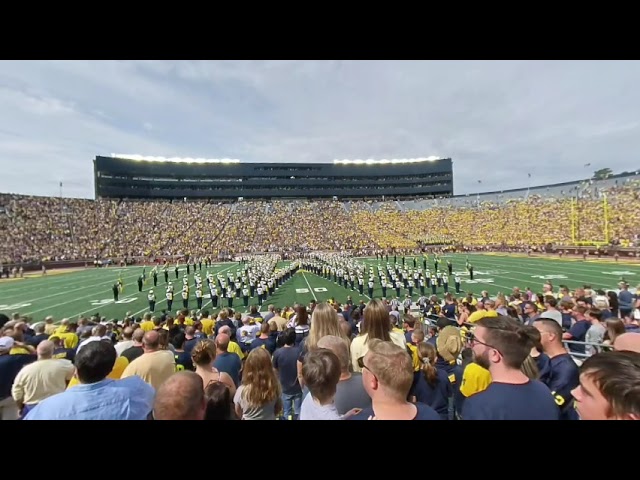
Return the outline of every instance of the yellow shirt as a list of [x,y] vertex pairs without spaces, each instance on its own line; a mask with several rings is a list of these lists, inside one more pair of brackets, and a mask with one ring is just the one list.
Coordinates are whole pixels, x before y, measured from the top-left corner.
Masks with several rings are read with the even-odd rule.
[[420,371],[421,367],[421,362],[418,353],[418,348],[417,346],[410,343],[408,343],[407,346],[411,353],[412,360],[414,372],[416,372]]
[[232,353],[236,353],[242,361],[245,355],[242,351],[238,344],[239,343],[233,342],[235,341],[230,341],[227,348],[227,352]]
[[463,373],[462,383],[461,381],[460,391],[465,397],[469,397],[486,389],[492,381],[490,372],[486,369],[475,363],[469,363],[466,367]]
[[155,326],[153,322],[149,320],[150,321],[144,321],[140,324],[140,328],[144,331],[146,332],[151,331],[155,328]]
[[70,349],[74,349],[78,346],[79,340],[78,336],[72,332],[55,333],[55,335],[59,337],[64,343],[64,347]]
[[[116,361],[112,370],[106,378],[116,380],[120,379],[122,374],[128,365],[130,361],[125,357],[120,356],[116,358]],[[78,378],[74,376],[69,383],[67,388],[70,388],[75,385],[79,384]]]
[[213,330],[214,322],[212,319],[206,318],[201,320],[202,330],[202,331],[205,335],[209,336],[213,334]]

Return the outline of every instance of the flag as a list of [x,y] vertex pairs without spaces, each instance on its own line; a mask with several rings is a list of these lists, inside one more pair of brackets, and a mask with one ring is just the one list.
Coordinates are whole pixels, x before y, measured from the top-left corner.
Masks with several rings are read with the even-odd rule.
[[584,165],[584,167],[588,167],[591,166],[591,163],[588,163]]
[[528,177],[531,178],[531,173],[528,173]]
[[59,185],[60,187],[61,189],[63,185],[62,181],[61,180]]

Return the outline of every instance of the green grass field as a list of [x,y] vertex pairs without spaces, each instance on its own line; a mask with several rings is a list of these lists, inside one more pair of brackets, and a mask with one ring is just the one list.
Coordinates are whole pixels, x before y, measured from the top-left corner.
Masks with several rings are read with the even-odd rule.
[[[15,312],[30,316],[35,321],[41,321],[46,315],[52,315],[56,321],[66,317],[74,319],[81,315],[91,315],[97,312],[109,319],[121,319],[127,311],[139,316],[148,311],[147,291],[154,286],[148,274],[151,268],[147,267],[148,280],[142,292],[138,292],[136,281],[143,269],[139,265],[122,269],[115,267],[96,269],[91,267],[84,270],[56,274],[52,272],[45,277],[34,277],[0,282],[0,312],[10,315]],[[616,289],[618,281],[623,278],[629,282],[633,290],[640,282],[640,265],[621,262],[615,263],[608,261],[526,257],[491,254],[473,254],[468,256],[474,268],[474,280],[470,281],[464,267],[467,254],[455,254],[442,257],[452,261],[454,270],[462,279],[462,291],[478,294],[485,289],[493,295],[499,292],[510,292],[514,286],[529,287],[540,293],[543,281],[550,278],[555,288],[562,283],[572,288],[588,284],[595,288]],[[299,272],[268,299],[262,310],[270,303],[281,306],[290,305],[296,302],[307,303],[313,299],[320,301],[333,297],[344,302],[349,294],[357,304],[360,299],[368,300],[366,284],[363,297],[356,291],[347,290],[330,281],[307,272]],[[166,308],[164,277],[161,272],[155,290],[157,300],[156,313]],[[115,304],[111,288],[121,272],[126,287]],[[173,311],[182,307],[182,300],[179,294],[181,283],[170,270],[170,279],[176,284]],[[213,273],[233,271],[239,268],[237,263],[220,263],[209,270]],[[192,288],[189,309],[196,309],[196,300]],[[244,311],[241,299],[234,299],[234,308]],[[207,295],[202,308],[214,311]],[[380,297],[382,292],[377,281],[373,297]],[[377,265],[376,259],[359,259],[368,264]],[[407,267],[413,267],[412,257],[406,257]],[[387,289],[388,297],[395,295],[395,290]],[[414,288],[414,299],[419,298],[419,291]],[[184,266],[180,266],[180,279],[184,273]],[[256,304],[258,299],[251,299],[250,304]],[[433,269],[431,258],[427,268]],[[455,291],[452,281],[449,291]],[[443,290],[439,289],[437,294],[442,295]],[[193,271],[189,279],[193,282]],[[408,293],[401,289],[401,295]],[[225,298],[223,306],[228,305]]]

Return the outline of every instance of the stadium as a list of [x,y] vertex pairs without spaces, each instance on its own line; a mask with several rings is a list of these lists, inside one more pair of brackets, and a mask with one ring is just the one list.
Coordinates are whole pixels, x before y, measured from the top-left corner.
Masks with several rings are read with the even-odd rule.
[[[587,420],[640,419],[640,171],[597,170],[592,176],[573,172],[575,180],[486,191],[478,179],[477,190],[466,193],[455,175],[457,155],[345,159],[317,162],[196,158],[97,153],[97,141],[84,162],[93,167],[93,198],[72,198],[63,194],[46,196],[0,193],[0,228],[6,235],[0,247],[0,419],[155,420]],[[70,114],[70,105],[33,103],[41,114]],[[144,136],[156,128],[145,121]]]
[[[358,326],[351,317],[377,298],[405,316],[391,318],[403,341],[410,342],[417,322],[435,340],[441,330],[462,326],[463,338],[473,328],[479,313],[502,310],[523,322],[526,314],[515,309],[528,304],[540,312],[553,305],[564,320],[571,317],[571,303],[559,302],[570,290],[580,302],[591,292],[614,317],[614,298],[628,282],[639,282],[638,250],[640,175],[634,173],[538,187],[453,196],[452,159],[421,159],[377,162],[357,161],[318,165],[280,164],[244,164],[231,161],[97,157],[94,162],[96,200],[88,200],[3,194],[0,198],[2,228],[13,233],[2,247],[1,311],[6,312],[4,334],[18,341],[30,331],[55,338],[56,352],[63,356],[97,334],[126,343],[136,323],[143,327],[178,322],[192,337],[214,335],[209,319],[218,316],[216,324],[233,326],[244,362],[253,345],[277,340],[277,318],[301,331],[304,324],[291,323],[305,306],[331,305],[352,336]],[[612,329],[595,343],[569,321],[563,326],[566,349],[577,365],[596,350],[611,344]],[[622,318],[623,332],[638,329],[638,318],[631,315]],[[460,413],[449,407],[439,412],[442,418],[458,418]],[[237,336],[245,326],[255,338],[250,344]],[[191,370],[194,366],[182,358],[176,368]],[[179,360],[183,345],[170,342]],[[300,413],[291,406],[283,415],[292,418]],[[553,228],[535,218],[552,219]],[[263,318],[272,329],[259,329]],[[570,393],[564,393],[559,400],[569,402]],[[239,312],[230,324],[228,312]],[[596,295],[609,294],[606,304]],[[448,308],[451,302],[459,303],[450,314]]]

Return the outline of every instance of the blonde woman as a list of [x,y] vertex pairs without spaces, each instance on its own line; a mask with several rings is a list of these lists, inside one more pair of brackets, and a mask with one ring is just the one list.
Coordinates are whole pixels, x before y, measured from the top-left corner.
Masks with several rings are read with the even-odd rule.
[[343,338],[347,343],[349,340],[345,335],[340,325],[338,315],[333,307],[325,302],[317,304],[312,315],[311,324],[308,336],[304,338],[300,345],[300,354],[297,363],[298,380],[301,386],[304,387],[304,381],[302,373],[304,358],[308,352],[315,350],[320,339],[326,336],[331,335]]
[[233,379],[230,375],[213,367],[213,363],[216,357],[216,350],[214,342],[209,340],[204,340],[197,343],[194,347],[191,353],[191,358],[195,369],[195,373],[199,375],[203,381],[203,387],[206,389],[211,383],[221,383],[228,387],[230,391],[231,399],[235,395],[236,389]]
[[244,364],[242,382],[234,397],[235,411],[238,417],[244,420],[276,420],[276,414],[282,410],[281,386],[272,364],[270,355],[266,349],[259,348],[250,352]]
[[362,372],[362,366],[361,368],[357,360],[361,358],[368,352],[368,342],[372,339],[378,339],[386,342],[390,341],[406,350],[406,339],[404,333],[392,331],[392,327],[387,309],[382,301],[375,299],[371,299],[364,310],[364,318],[362,322],[361,334],[351,342],[351,359],[354,372]]

